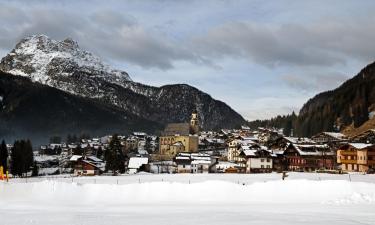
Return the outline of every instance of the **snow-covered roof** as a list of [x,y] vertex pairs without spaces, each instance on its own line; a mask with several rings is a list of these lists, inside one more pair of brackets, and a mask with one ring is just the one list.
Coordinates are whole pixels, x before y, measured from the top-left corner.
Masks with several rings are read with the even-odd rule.
[[34,160],[37,162],[53,161],[58,160],[58,157],[53,155],[37,155],[39,156],[34,156]]
[[246,126],[241,126],[241,129],[244,130],[250,130],[250,127]]
[[295,144],[310,143],[312,144],[315,143],[312,139],[308,138],[304,138],[292,137],[284,137],[284,139],[285,139],[289,142]]
[[256,150],[244,150],[243,153],[247,156],[255,156]]
[[190,157],[186,156],[178,156],[174,158],[177,160],[190,160]]
[[[309,156],[318,156],[323,154],[322,151],[317,150],[319,149],[325,150],[329,149],[329,146],[324,144],[325,145],[312,145],[292,144],[292,145],[297,150],[300,155]],[[306,151],[307,150],[303,150],[307,148],[309,149],[313,149],[312,150]]]
[[144,132],[133,132],[133,135],[138,136],[146,136],[148,135]]
[[87,159],[95,162],[102,162],[104,161],[94,156],[88,156]]
[[348,144],[357,149],[363,149],[371,146],[374,144],[360,143],[350,143]]
[[146,157],[132,157],[129,159],[128,168],[131,169],[139,169],[142,165],[147,164],[148,164],[148,158]]
[[239,144],[242,145],[249,145],[254,144],[257,142],[253,142],[255,141],[248,139],[243,140],[239,141]]
[[337,139],[344,139],[347,137],[343,134],[338,132],[322,132],[325,134]]
[[80,155],[73,155],[70,159],[70,161],[76,161],[81,158],[83,157]]
[[138,149],[138,154],[143,155],[148,155],[148,152],[146,150],[142,149]]
[[216,168],[219,169],[223,169],[238,167],[239,165],[235,163],[226,161],[220,161],[216,164]]
[[191,164],[196,165],[200,164],[204,164],[208,165],[211,164],[211,161],[203,160],[193,160],[191,163]]
[[179,141],[175,143],[174,142],[173,146],[183,146],[183,143],[180,141]]
[[223,139],[215,138],[205,138],[206,141],[210,143],[216,143],[223,144],[225,141]]

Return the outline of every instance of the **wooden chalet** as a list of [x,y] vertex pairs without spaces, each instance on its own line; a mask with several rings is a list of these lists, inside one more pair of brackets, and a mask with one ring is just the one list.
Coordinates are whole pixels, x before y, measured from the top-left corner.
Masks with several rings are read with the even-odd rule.
[[357,135],[353,137],[352,137],[350,141],[353,143],[368,143],[375,144],[375,129],[370,129]]
[[337,161],[340,165],[342,170],[350,172],[352,171],[359,172],[367,172],[371,169],[375,169],[375,144],[359,143],[349,143],[341,146],[337,151]]
[[327,145],[309,144],[293,144],[293,143],[288,145],[288,146],[284,152],[284,155],[288,165],[287,168],[291,171],[308,171],[306,172],[314,171],[320,169],[334,169],[334,154]]

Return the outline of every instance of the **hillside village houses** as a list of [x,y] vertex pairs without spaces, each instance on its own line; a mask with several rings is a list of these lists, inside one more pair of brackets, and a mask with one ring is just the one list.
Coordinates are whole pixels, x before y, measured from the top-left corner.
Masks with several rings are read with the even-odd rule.
[[[172,123],[167,125],[159,137],[141,132],[134,132],[130,134],[118,136],[125,156],[125,164],[126,172],[131,174],[140,172],[157,173],[262,173],[287,171],[308,172],[354,172],[367,173],[375,170],[375,130],[368,130],[351,137],[335,132],[324,132],[317,134],[310,138],[304,137],[287,137],[282,134],[282,130],[270,128],[263,128],[251,129],[245,125],[238,129],[224,129],[213,131],[201,131],[198,113],[194,110],[189,123]],[[112,137],[112,135],[102,137],[92,138],[84,138],[78,141],[70,143],[51,143],[40,147],[39,151],[35,152],[34,159],[41,175],[68,173],[78,176],[84,176],[106,174],[104,156]],[[7,147],[10,153],[13,146],[7,143]]]

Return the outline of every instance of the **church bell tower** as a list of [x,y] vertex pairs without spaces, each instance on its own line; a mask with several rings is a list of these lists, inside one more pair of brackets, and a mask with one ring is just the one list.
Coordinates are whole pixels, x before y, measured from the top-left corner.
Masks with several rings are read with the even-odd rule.
[[198,134],[199,130],[199,125],[198,114],[196,110],[195,110],[192,112],[190,124],[190,128],[191,134]]

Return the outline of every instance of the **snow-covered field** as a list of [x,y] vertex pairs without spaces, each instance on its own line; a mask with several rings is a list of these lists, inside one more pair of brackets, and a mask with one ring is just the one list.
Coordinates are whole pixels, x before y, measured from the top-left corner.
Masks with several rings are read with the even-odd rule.
[[39,224],[48,225],[52,224],[57,225],[129,224],[133,225],[140,224],[166,225],[171,224],[200,224],[204,225],[213,224],[314,224],[375,224],[375,176],[355,174],[347,175],[335,175],[308,173],[291,173],[287,179],[282,182],[280,174],[212,174],[202,175],[186,174],[164,175],[152,175],[146,174],[115,177],[92,177],[72,178],[55,177],[27,179],[15,179],[7,183],[0,182],[0,225]]

